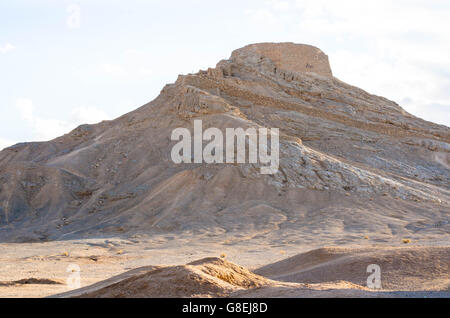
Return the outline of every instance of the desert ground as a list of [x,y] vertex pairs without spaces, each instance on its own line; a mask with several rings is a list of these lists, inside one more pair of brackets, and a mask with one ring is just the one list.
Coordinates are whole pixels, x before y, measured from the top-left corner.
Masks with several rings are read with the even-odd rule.
[[[290,244],[268,247],[254,248],[251,244],[239,246],[228,245],[218,242],[214,244],[199,244],[188,240],[175,242],[170,238],[163,237],[148,240],[103,239],[45,243],[21,244],[13,248],[1,245],[2,267],[0,273],[0,293],[2,297],[450,297],[450,258],[450,247],[409,246],[383,247],[379,244],[361,244],[350,247],[328,247],[308,251],[308,247],[301,248]],[[368,264],[378,264],[381,269],[381,289],[368,288],[365,281],[369,275],[366,271]],[[66,284],[71,272],[66,270],[72,263],[80,267],[81,289]]]
[[[138,234],[128,237],[112,237],[46,242],[0,244],[1,265],[0,272],[0,296],[5,297],[227,297],[450,297],[450,252],[448,223],[427,224],[424,214],[422,223],[412,221],[403,213],[394,214],[406,203],[393,199],[390,216],[381,216],[378,211],[367,206],[363,217],[376,225],[378,217],[382,217],[393,231],[375,231],[340,216],[334,216],[332,220],[324,221],[322,210],[309,217],[310,222],[307,226],[299,227],[305,220],[298,215],[269,230],[254,228],[225,236],[219,233],[190,233],[152,235]],[[367,273],[367,267],[371,264],[378,264],[381,270],[381,289],[368,288],[366,280],[371,273]],[[79,269],[81,289],[68,285],[74,263]],[[345,196],[344,201],[355,207],[355,201]],[[335,222],[349,225],[345,232]],[[374,207],[381,205],[374,200]],[[339,206],[344,207],[346,203],[340,202]],[[332,222],[324,227],[323,222]],[[378,200],[390,201],[383,197]],[[423,209],[431,216],[424,205]],[[331,209],[323,207],[324,212]],[[208,270],[211,265],[215,271]],[[193,273],[199,277],[192,278]]]
[[[334,77],[326,54],[313,46],[290,43],[258,43],[239,48],[213,68],[179,76],[174,83],[166,85],[155,100],[116,119],[92,125],[82,125],[67,134],[46,142],[20,143],[0,151],[0,297],[391,297],[449,297],[450,215],[450,128],[423,120],[408,113],[397,103],[345,83]],[[183,163],[175,163],[170,156],[176,141],[170,137],[175,128],[183,127],[192,132],[200,119],[204,128],[279,129],[279,168],[272,174],[262,174],[263,162],[193,163],[188,155]],[[367,286],[367,267],[372,264],[379,265],[381,288],[376,290]],[[74,275],[79,275],[81,286],[72,284]]]

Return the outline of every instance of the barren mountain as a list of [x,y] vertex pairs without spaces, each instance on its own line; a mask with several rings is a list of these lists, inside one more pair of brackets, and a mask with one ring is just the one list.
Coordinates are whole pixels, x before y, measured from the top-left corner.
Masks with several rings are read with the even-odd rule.
[[[238,240],[244,237],[261,239],[265,242],[298,241],[304,244],[325,240],[330,243],[349,243],[368,234],[377,238],[378,242],[398,241],[404,237],[448,245],[450,230],[450,129],[418,118],[408,113],[392,100],[370,94],[333,77],[327,56],[315,47],[290,43],[264,43],[250,45],[234,51],[229,59],[220,61],[215,67],[195,74],[180,75],[175,83],[166,85],[155,100],[119,118],[93,125],[83,125],[63,136],[47,142],[21,143],[0,151],[0,242],[60,240],[117,236],[130,237],[137,234],[156,235],[166,233]],[[280,128],[280,167],[275,175],[261,175],[259,164],[174,164],[170,156],[172,147],[171,132],[178,127],[193,129],[193,121],[202,118],[203,128],[254,127]]]

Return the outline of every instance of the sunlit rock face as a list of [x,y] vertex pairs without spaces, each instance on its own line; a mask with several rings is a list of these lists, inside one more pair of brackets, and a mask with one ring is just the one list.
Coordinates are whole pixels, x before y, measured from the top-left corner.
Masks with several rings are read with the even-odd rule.
[[319,49],[313,46],[303,44],[285,43],[259,43],[257,44],[252,44],[236,50],[232,54],[231,59],[239,62],[243,62],[252,65],[257,65],[262,63],[264,59],[270,59],[275,69],[287,71],[307,73],[313,73],[328,77],[332,77],[332,73],[328,59],[328,56]]
[[[380,233],[388,239],[395,235],[423,234],[430,238],[449,233],[450,172],[449,168],[450,132],[448,127],[425,121],[408,113],[394,102],[345,83],[333,77],[327,55],[313,46],[289,43],[263,43],[249,45],[233,52],[230,58],[220,61],[215,67],[194,74],[180,75],[174,83],[166,85],[155,100],[114,120],[92,125],[83,125],[65,135],[47,142],[18,144],[0,152],[0,241],[28,241],[121,235],[171,233],[242,236],[245,231],[269,241],[274,237],[296,238],[309,242],[314,239],[309,232],[312,227],[317,235],[327,235],[328,240],[337,240],[344,236],[362,237],[367,231]],[[254,164],[175,164],[170,157],[172,147],[171,132],[178,127],[193,129],[194,120],[202,119],[204,128],[280,128],[280,164],[278,172],[273,175],[261,175],[259,166]]]

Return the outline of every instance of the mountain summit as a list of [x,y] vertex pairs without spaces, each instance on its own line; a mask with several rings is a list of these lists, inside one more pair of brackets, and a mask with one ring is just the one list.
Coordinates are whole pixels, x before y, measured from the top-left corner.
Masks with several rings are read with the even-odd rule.
[[320,75],[328,77],[332,77],[332,73],[327,56],[319,49],[310,45],[289,43],[260,43],[249,45],[237,50],[232,53],[232,59],[239,62],[255,66],[264,63],[264,59],[267,59],[268,64],[275,66],[274,72],[278,69],[286,70],[296,72],[314,73]]
[[[449,233],[450,193],[450,129],[418,118],[408,113],[392,100],[370,94],[333,77],[327,56],[316,47],[290,43],[264,43],[249,45],[233,52],[230,58],[219,62],[216,67],[193,74],[179,76],[175,83],[166,85],[155,100],[114,120],[92,125],[83,125],[65,135],[47,142],[18,144],[0,151],[0,241],[37,241],[116,236],[153,235],[164,233],[210,239],[217,237],[231,241],[249,239],[269,243],[273,240],[298,240],[306,243],[321,240],[328,243],[343,242],[352,243],[370,232],[377,236],[378,242],[390,242],[404,236],[435,240]],[[258,164],[238,164],[174,163],[169,155],[175,142],[171,140],[171,132],[180,126],[193,130],[194,121],[201,119],[205,128],[279,128],[280,148],[280,167],[275,175],[260,175]]]

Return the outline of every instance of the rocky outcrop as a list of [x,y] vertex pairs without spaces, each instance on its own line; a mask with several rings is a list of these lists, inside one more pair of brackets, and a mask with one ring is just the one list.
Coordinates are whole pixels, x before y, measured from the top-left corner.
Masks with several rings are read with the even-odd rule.
[[246,46],[233,52],[231,58],[236,63],[248,65],[256,69],[262,69],[280,74],[284,72],[301,73],[314,73],[326,77],[332,77],[332,73],[327,56],[319,49],[309,45],[289,43],[260,43]]
[[[353,204],[354,210],[363,211],[367,202],[379,203],[380,215],[410,211],[409,219],[402,226],[425,220],[426,225],[448,218],[450,197],[449,149],[450,128],[413,117],[394,102],[346,84],[332,76],[327,56],[318,49],[308,45],[263,43],[246,46],[233,52],[229,59],[220,61],[216,67],[193,74],[179,76],[175,83],[166,85],[155,100],[117,119],[95,125],[84,125],[65,135],[49,142],[21,144],[0,151],[0,240],[37,240],[71,238],[80,236],[121,235],[143,232],[148,234],[175,231],[223,233],[233,231],[238,228],[235,222],[245,220],[247,226],[262,234],[288,226],[301,219],[304,224],[310,221],[304,217],[311,211],[324,208],[328,211]],[[261,175],[257,164],[174,164],[169,156],[174,143],[170,138],[172,130],[178,127],[193,128],[194,119],[202,119],[204,127],[280,128],[280,168],[275,175]],[[348,222],[347,216],[339,214],[337,222]],[[362,218],[358,222],[373,222]],[[428,215],[416,211],[430,211]],[[447,225],[440,229],[446,233]]]

